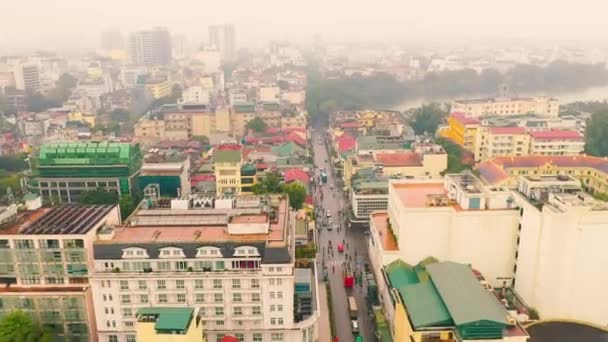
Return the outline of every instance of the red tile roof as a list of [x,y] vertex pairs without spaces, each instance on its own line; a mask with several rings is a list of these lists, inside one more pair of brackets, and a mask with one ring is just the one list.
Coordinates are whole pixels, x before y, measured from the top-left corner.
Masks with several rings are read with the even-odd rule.
[[530,132],[530,136],[535,139],[540,140],[566,140],[564,139],[573,140],[582,140],[583,138],[578,132],[570,130],[549,130],[545,131]]
[[396,153],[379,153],[375,154],[375,158],[376,162],[383,164],[383,166],[422,166],[422,161],[420,155],[416,153],[412,152],[400,152]]
[[223,145],[218,145],[216,148],[216,150],[220,151],[224,151],[228,150],[237,151],[241,150],[241,145],[237,144],[221,144]]
[[215,180],[215,176],[213,175],[194,175],[196,176],[192,176],[190,182],[192,186],[195,186],[199,184],[197,183],[204,182],[214,182]]
[[356,147],[356,143],[357,143],[356,139],[351,136],[347,134],[343,134],[343,135],[336,139],[336,140],[338,147],[339,152],[347,152],[352,150]]
[[526,133],[526,129],[522,127],[490,127],[488,131],[492,134],[524,134]]
[[455,112],[450,114],[450,116],[458,121],[462,124],[464,125],[471,124],[480,124],[480,120],[473,118],[465,113],[459,112]]
[[288,141],[292,141],[297,144],[301,146],[306,146],[306,139],[296,132],[292,132],[287,136],[286,140]]
[[288,183],[296,180],[301,182],[305,184],[309,184],[310,177],[308,173],[302,170],[297,168],[292,168],[294,169],[289,169],[284,172],[284,176],[283,177],[285,182]]

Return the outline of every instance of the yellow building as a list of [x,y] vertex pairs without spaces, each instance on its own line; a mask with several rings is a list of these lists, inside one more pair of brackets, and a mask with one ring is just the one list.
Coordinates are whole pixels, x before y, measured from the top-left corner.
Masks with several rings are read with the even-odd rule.
[[519,175],[528,176],[548,176],[567,175],[572,176],[580,180],[583,186],[590,192],[596,194],[608,194],[608,158],[580,155],[576,156],[532,156],[510,157],[499,157],[491,159],[479,164],[475,168],[481,178],[487,183],[491,185],[495,185],[516,186]]
[[163,78],[155,78],[157,79],[146,80],[144,85],[144,89],[155,99],[157,99],[169,96],[171,93],[171,89],[169,81]]
[[530,136],[524,127],[483,127],[477,130],[477,142],[475,145],[474,153],[476,161],[481,161],[500,156],[521,156],[529,154]]
[[239,103],[232,106],[231,113],[232,125],[232,132],[234,136],[243,136],[246,132],[246,126],[248,122],[252,120],[256,117],[256,113],[255,104],[251,103]]
[[134,126],[134,132],[136,137],[143,139],[156,138],[161,139],[165,138],[165,130],[166,128],[164,120],[159,120],[150,114],[145,114]]
[[215,117],[216,131],[224,133],[230,133],[232,129],[231,116],[230,112],[230,108],[225,106],[215,108]]
[[81,122],[86,123],[91,127],[95,127],[96,125],[96,119],[97,119],[96,115],[92,114],[87,114],[77,111],[73,112],[70,112],[68,116],[68,121],[77,121]]
[[205,342],[206,340],[203,331],[203,320],[194,309],[190,308],[162,307],[147,307],[137,310],[137,341],[154,342]]
[[478,131],[480,127],[480,121],[469,116],[463,113],[455,112],[448,117],[448,126],[439,131],[440,136],[451,140],[460,146],[470,151],[475,151],[476,147],[476,142]]
[[120,61],[124,63],[128,62],[128,55],[126,50],[122,49],[113,49],[109,51],[108,56],[111,59],[116,61]]
[[237,195],[241,193],[241,178],[242,152],[239,145],[235,145],[233,149],[231,145],[225,149],[214,151],[213,158],[216,186],[216,193],[219,195]]
[[532,98],[495,98],[485,99],[463,100],[452,101],[451,112],[458,112],[469,113],[475,118],[483,116],[498,115],[508,116],[511,115],[536,114],[544,116],[557,117],[559,113],[559,100],[545,97],[534,97]]

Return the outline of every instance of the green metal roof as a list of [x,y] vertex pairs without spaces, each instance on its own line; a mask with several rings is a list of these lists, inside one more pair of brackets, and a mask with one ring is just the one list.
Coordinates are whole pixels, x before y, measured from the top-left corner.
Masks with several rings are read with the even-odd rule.
[[427,265],[426,269],[430,277],[456,325],[460,325],[482,321],[491,322],[506,325],[506,321],[507,313],[504,307],[500,305],[495,296],[483,287],[468,265],[460,264],[452,262],[441,262]]
[[156,316],[155,330],[159,331],[186,331],[188,328],[193,315],[194,310],[190,308],[156,307],[145,307],[147,308],[142,308],[137,311],[137,315],[151,315]]
[[410,284],[415,284],[420,282],[415,271],[413,267],[402,260],[398,259],[385,266],[385,270],[388,276],[390,283],[392,287],[397,289]]
[[440,326],[449,326],[453,325],[452,319],[446,307],[432,282],[427,281],[419,283],[405,286],[398,289],[408,312],[412,324],[415,329],[423,327]]
[[241,151],[228,150],[224,150],[222,151],[215,151],[213,155],[213,158],[214,162],[240,162],[241,160]]
[[240,113],[251,113],[255,112],[255,103],[248,102],[244,102],[242,103],[238,103],[233,105],[233,108],[235,112]]
[[295,229],[297,235],[305,235],[308,233],[307,229],[307,225],[305,220],[298,220],[300,219],[296,220]]
[[112,164],[129,164],[136,149],[140,148],[127,143],[105,142],[91,142],[86,143],[78,142],[62,142],[43,144],[40,149],[39,154],[39,165],[89,165]]
[[272,148],[272,151],[282,157],[288,156],[297,153],[303,153],[304,149],[292,141],[283,144],[279,146],[275,147]]

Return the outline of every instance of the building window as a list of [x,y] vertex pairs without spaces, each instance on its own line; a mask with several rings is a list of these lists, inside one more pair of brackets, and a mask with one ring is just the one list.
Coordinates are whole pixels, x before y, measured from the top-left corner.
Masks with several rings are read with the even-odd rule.
[[15,248],[20,249],[32,249],[34,248],[34,244],[33,240],[15,240]]
[[283,325],[284,323],[284,322],[283,318],[278,318],[278,323],[279,325]]
[[215,310],[215,315],[218,316],[223,316],[224,314],[224,308],[222,307],[216,307]]
[[251,288],[252,288],[256,289],[260,287],[260,284],[259,279],[252,279],[251,282]]
[[136,342],[136,336],[134,335],[127,335],[126,341],[129,342]]
[[180,303],[185,303],[186,301],[186,294],[182,293],[178,294],[177,295],[177,302]]
[[224,325],[224,321],[222,320],[218,320],[217,322],[216,320],[216,325],[220,326],[223,325]]
[[147,288],[147,282],[144,280],[139,280],[138,283],[138,289],[141,290],[146,290]]
[[109,335],[108,338],[108,342],[118,342],[118,336],[116,335]]
[[261,307],[259,306],[254,306],[252,309],[252,314],[255,315],[260,315],[261,313]]
[[283,341],[284,337],[284,334],[282,333],[271,333],[271,341]]
[[238,306],[233,308],[233,315],[236,316],[242,316],[243,314],[243,312],[242,307],[241,307]]
[[197,289],[202,289],[204,288],[204,284],[203,280],[199,279],[196,279],[194,282],[194,288]]
[[159,294],[158,297],[158,302],[161,303],[166,303],[168,302],[167,298],[167,294]]
[[251,297],[252,302],[260,302],[260,294],[258,293],[253,293],[252,292]]
[[162,290],[162,289],[166,289],[166,281],[164,280],[157,280],[157,289]]
[[121,295],[121,304],[130,304],[131,302],[130,296],[128,295]]
[[217,302],[223,302],[223,297],[222,293],[215,293],[214,296],[214,301]]
[[123,307],[122,312],[123,317],[128,318],[133,316],[132,311],[132,309],[130,308],[124,308]]
[[278,291],[277,294],[277,299],[281,299],[283,298],[283,294],[282,291]]
[[183,280],[176,280],[176,288],[179,289],[183,289],[185,286],[185,281]]
[[214,279],[213,282],[213,288],[216,289],[221,289],[222,287],[222,280],[218,279]]
[[125,320],[124,325],[126,328],[130,328],[134,327],[134,322],[132,321],[126,321]]
[[129,288],[129,286],[128,281],[124,280],[120,280],[120,289],[123,290],[128,290]]
[[244,334],[242,333],[237,333],[236,332],[235,337],[239,342],[244,342]]
[[163,261],[161,262],[157,262],[158,269],[161,270],[165,271],[167,270],[171,270],[171,262],[167,261]]
[[235,302],[242,302],[242,297],[241,293],[233,293],[233,296],[232,301]]
[[260,333],[254,333],[253,336],[252,341],[255,342],[261,342],[263,341],[262,336],[262,334]]
[[218,333],[216,336],[216,342],[221,342],[222,340],[225,336],[226,335],[222,333]]
[[177,261],[176,263],[175,261],[175,266],[176,270],[180,271],[184,271],[187,270],[188,266],[187,262],[185,261]]
[[139,296],[139,302],[143,304],[144,304],[149,302],[148,295],[146,294],[144,294]]
[[278,305],[277,308],[278,311],[281,312],[283,311],[283,305]]
[[241,288],[241,283],[240,279],[233,279],[232,282],[232,288],[235,289]]
[[269,295],[270,299],[275,299],[275,293],[276,292],[272,291],[268,293],[270,294]]
[[276,325],[276,318],[271,318],[270,321],[271,326],[272,325]]
[[195,296],[195,302],[198,303],[204,303],[204,299],[205,295],[201,293],[196,293]]
[[282,286],[282,279],[276,279],[276,285],[280,286],[281,284]]

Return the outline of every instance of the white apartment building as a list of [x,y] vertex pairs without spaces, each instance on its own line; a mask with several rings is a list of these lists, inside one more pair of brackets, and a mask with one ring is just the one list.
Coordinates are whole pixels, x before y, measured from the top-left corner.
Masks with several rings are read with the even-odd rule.
[[514,272],[515,280],[515,289],[528,305],[536,308],[544,320],[557,318],[587,321],[602,326],[608,325],[608,301],[600,300],[608,278],[608,273],[602,271],[608,263],[608,254],[605,249],[605,243],[608,239],[608,203],[595,199],[581,191],[579,181],[570,176],[533,176],[519,177],[518,192],[514,192],[516,204],[522,208],[521,228],[517,248],[517,266]]
[[210,90],[201,86],[192,86],[187,88],[183,91],[182,98],[182,103],[191,104],[209,104],[210,100]]
[[500,98],[479,99],[467,100],[457,100],[452,102],[451,107],[451,112],[458,112],[469,113],[475,118],[483,116],[500,115],[508,116],[509,115],[535,114],[544,116],[557,117],[559,113],[559,100],[545,97],[521,98]]
[[536,155],[546,155],[550,156],[563,155],[574,155],[582,153],[584,150],[585,141],[583,136],[576,131],[564,130],[551,130],[547,131],[542,131],[530,132],[530,145],[529,154]]
[[311,342],[317,339],[316,322],[319,311],[297,323],[294,318],[294,250],[295,246],[293,212],[289,211],[288,199],[276,197],[269,198],[240,196],[235,198],[193,198],[172,201],[171,208],[161,209],[154,204],[135,212],[126,226],[102,231],[94,247],[95,266],[91,281],[94,291],[98,336],[100,341],[131,342],[136,340],[136,311],[143,307],[198,307],[208,342],[220,341],[225,335],[240,336],[245,341],[294,341]]
[[[388,216],[390,229],[381,221],[371,223],[370,246],[370,257],[374,266],[382,267],[399,257],[408,263],[414,265],[427,257],[432,256],[440,260],[446,260],[473,265],[484,274],[492,285],[502,285],[502,279],[511,279],[515,262],[515,245],[517,238],[520,214],[513,204],[510,191],[506,189],[485,187],[480,180],[470,174],[449,174],[442,180],[394,180],[389,183]],[[379,253],[378,244],[386,253]]]
[[[444,182],[412,180],[392,181],[389,185],[389,201],[388,212],[374,212],[370,217],[370,232],[369,251],[371,263],[377,277],[382,277],[381,268],[399,258],[413,266],[428,256],[469,264],[484,274],[491,286],[512,285],[527,305],[536,308],[543,319],[566,319],[586,321],[603,326],[607,325],[608,302],[597,300],[605,286],[607,274],[601,271],[608,262],[608,255],[602,247],[608,239],[608,203],[595,199],[582,191],[579,181],[568,175],[546,176],[520,176],[516,191],[486,185],[470,174],[446,175]],[[387,289],[380,288],[380,296],[385,301],[389,296]],[[388,310],[387,317],[393,317],[394,312]]]
[[92,257],[92,247],[98,230],[107,225],[114,225],[120,223],[118,206],[72,206],[43,207],[33,206],[31,211],[21,212],[13,216],[13,221],[4,222],[0,230],[0,317],[19,309],[29,315],[46,328],[53,329],[60,341],[75,341],[82,342],[97,341],[95,321],[91,288],[89,284],[89,276],[93,266]]

